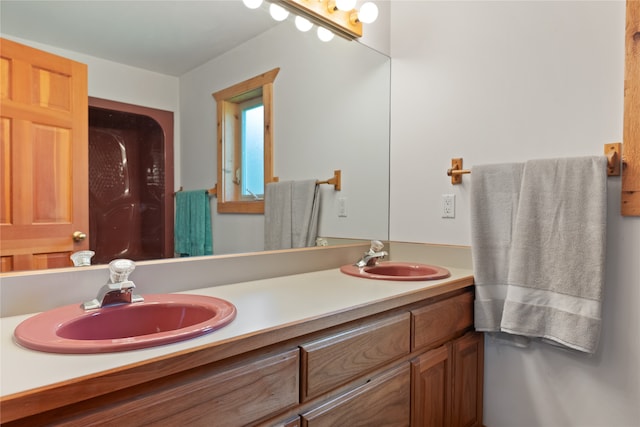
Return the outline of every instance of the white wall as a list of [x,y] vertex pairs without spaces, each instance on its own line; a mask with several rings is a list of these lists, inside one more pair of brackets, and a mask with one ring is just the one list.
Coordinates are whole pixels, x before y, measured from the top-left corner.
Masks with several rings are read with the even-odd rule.
[[[452,157],[463,157],[465,166],[551,157],[594,155],[603,153],[603,144],[622,140],[625,5],[624,1],[590,2],[499,1],[447,2],[393,0],[391,13],[392,103],[390,240],[470,245],[468,196],[470,176],[465,176],[463,185],[453,187],[445,173]],[[485,425],[491,427],[633,426],[640,421],[640,317],[638,313],[640,293],[640,218],[624,218],[619,215],[620,178],[609,178],[609,191],[607,268],[602,337],[599,352],[591,358],[536,344],[524,351],[487,342],[485,365]],[[440,219],[440,195],[448,192],[456,195],[456,219]]]
[[[180,77],[180,87],[183,149],[181,185],[186,189],[210,188],[217,182],[216,121],[216,104],[211,94],[279,66],[280,70],[274,84],[274,174],[281,180],[328,179],[337,168],[342,171],[342,190],[338,192],[328,185],[321,186],[321,204],[319,234],[323,236],[387,239],[388,234],[389,64],[389,58],[365,46],[337,38],[328,43],[320,42],[314,33],[302,34],[287,22],[268,31]],[[214,254],[264,250],[264,215],[218,214],[214,197],[212,201]],[[337,217],[337,201],[339,197],[347,198],[348,217]]]

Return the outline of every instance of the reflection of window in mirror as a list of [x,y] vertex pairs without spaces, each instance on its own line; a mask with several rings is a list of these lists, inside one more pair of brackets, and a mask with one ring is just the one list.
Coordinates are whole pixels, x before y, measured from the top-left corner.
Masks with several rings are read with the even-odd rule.
[[272,127],[273,115],[273,83],[280,69],[277,68],[212,94],[217,103],[218,141],[218,175],[217,194],[218,202],[217,209],[219,213],[264,213],[264,192],[265,184],[273,181],[273,131]]

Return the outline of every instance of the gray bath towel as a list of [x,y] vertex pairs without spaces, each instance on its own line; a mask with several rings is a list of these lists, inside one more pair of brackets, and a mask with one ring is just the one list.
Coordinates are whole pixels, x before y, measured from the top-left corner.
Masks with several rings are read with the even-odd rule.
[[522,347],[528,343],[528,339],[501,333],[500,328],[504,303],[507,292],[510,255],[519,197],[523,167],[523,163],[482,165],[472,167],[472,175],[470,196],[471,208],[471,236],[474,276],[476,287],[475,312],[475,328],[480,331],[491,332],[493,337]]
[[556,344],[588,353],[596,352],[600,330],[600,317],[605,264],[606,198],[606,157],[600,156],[566,159],[533,160],[525,163],[509,264],[508,287],[501,323],[501,331],[549,340]]
[[287,181],[266,184],[265,193],[265,249],[270,250],[306,247],[315,245],[318,230],[319,208],[319,190],[315,180],[306,180],[302,181]]

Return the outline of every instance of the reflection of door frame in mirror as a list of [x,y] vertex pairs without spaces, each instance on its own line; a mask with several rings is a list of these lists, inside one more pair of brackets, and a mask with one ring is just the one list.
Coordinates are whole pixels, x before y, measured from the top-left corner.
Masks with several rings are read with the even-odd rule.
[[89,107],[98,108],[146,116],[156,121],[164,132],[164,185],[163,228],[164,232],[163,241],[163,258],[172,258],[174,255],[174,199],[173,195],[174,189],[174,116],[173,112],[114,101],[99,98],[89,97]]
[[274,181],[273,168],[273,83],[279,71],[279,67],[212,94],[216,101],[217,117],[217,164],[218,172],[217,195],[217,212],[222,213],[264,213],[264,199],[243,200],[240,192],[234,190],[237,185],[234,181],[237,167],[228,168],[224,166],[238,152],[241,138],[237,129],[238,114],[236,114],[237,106],[246,99],[245,94],[260,93],[262,97],[264,109],[264,184]]

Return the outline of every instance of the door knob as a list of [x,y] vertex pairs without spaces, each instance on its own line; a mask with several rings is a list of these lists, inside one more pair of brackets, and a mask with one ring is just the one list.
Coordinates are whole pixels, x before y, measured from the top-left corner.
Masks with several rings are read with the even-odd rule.
[[85,240],[87,236],[85,233],[79,231],[75,231],[72,235],[73,239],[75,242],[79,242]]

